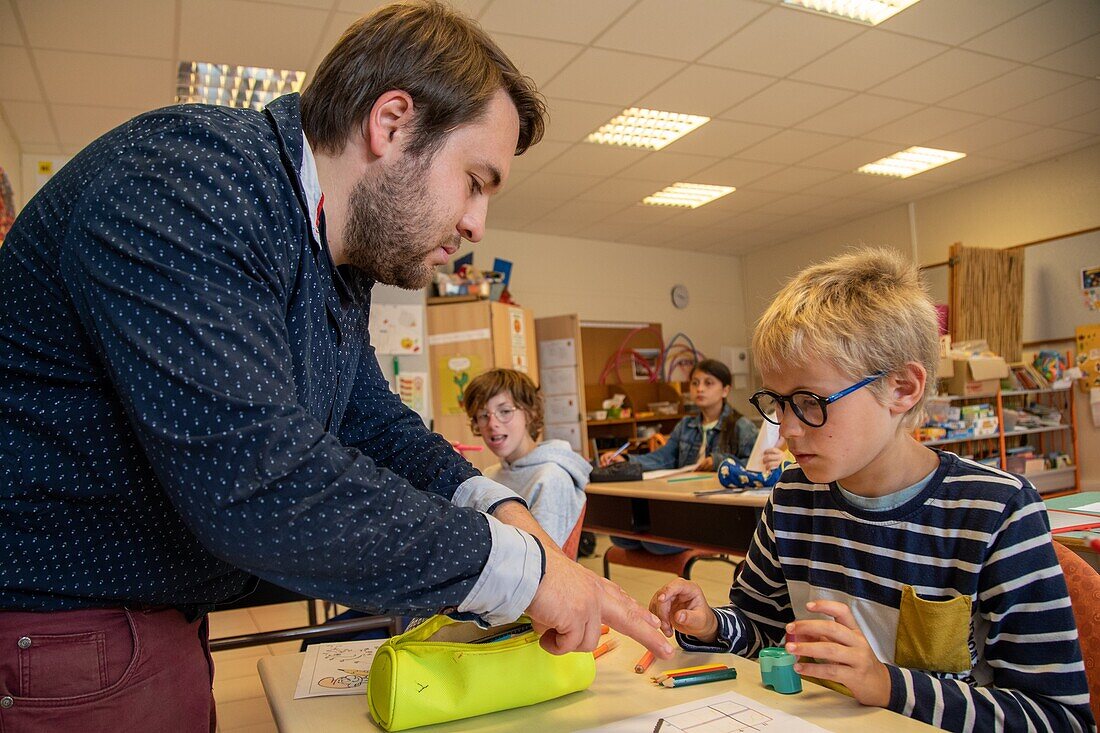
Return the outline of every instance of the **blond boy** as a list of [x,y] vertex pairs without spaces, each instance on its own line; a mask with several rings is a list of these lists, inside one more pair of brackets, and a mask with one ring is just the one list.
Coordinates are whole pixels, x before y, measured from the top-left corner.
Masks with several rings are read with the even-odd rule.
[[684,648],[755,656],[762,647],[782,644],[801,659],[797,672],[845,686],[862,704],[884,707],[952,731],[1032,730],[1061,731],[1095,730],[1075,624],[1041,499],[1027,479],[926,447],[910,437],[934,381],[937,358],[936,316],[912,265],[886,250],[864,250],[809,268],[785,286],[757,324],[752,347],[765,387],[751,399],[766,419],[772,414],[798,465],[786,471],[767,505],[744,564],[730,592],[731,605],[711,610],[697,585],[679,578],[656,592],[650,607]]

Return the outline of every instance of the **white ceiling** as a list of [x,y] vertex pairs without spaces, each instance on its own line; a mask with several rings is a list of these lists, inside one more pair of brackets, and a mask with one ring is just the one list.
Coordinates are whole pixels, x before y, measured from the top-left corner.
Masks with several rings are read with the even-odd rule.
[[[1100,0],[924,0],[874,29],[781,6],[777,0],[461,0],[453,4],[476,18],[547,95],[552,117],[545,140],[515,162],[510,184],[492,206],[488,226],[724,254],[741,253],[1100,142]],[[72,154],[95,137],[139,112],[172,103],[178,61],[195,60],[311,71],[352,19],[382,3],[367,0],[0,0],[0,113],[26,153]],[[632,105],[713,116],[713,121],[657,153],[610,148],[581,142],[585,136],[624,108]],[[908,180],[893,180],[853,173],[856,167],[914,144],[963,151],[967,158]],[[693,211],[640,206],[641,198],[677,180],[736,186],[737,192]]]

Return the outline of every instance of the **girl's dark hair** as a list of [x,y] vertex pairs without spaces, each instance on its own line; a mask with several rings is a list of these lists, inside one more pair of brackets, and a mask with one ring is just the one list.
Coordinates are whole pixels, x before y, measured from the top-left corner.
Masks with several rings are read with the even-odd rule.
[[732,383],[732,375],[728,366],[719,360],[711,359],[704,359],[696,364],[692,371],[693,375],[695,371],[701,371],[719,380],[723,386],[729,387]]
[[506,91],[517,109],[520,129],[516,152],[518,156],[541,139],[545,128],[546,105],[531,79],[523,75],[489,36],[476,23],[433,0],[386,5],[352,23],[321,63],[301,95],[302,124],[310,144],[322,152],[338,154],[384,92],[402,89],[412,97],[416,110],[413,133],[407,151],[415,156],[437,152],[450,132],[462,125],[479,119],[498,90]]

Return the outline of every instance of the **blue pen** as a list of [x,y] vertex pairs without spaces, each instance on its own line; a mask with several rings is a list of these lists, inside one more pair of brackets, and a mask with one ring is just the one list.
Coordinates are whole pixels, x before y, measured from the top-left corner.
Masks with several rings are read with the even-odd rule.
[[631,442],[627,441],[616,451],[611,455],[611,458],[619,457],[617,456],[621,455],[629,446]]

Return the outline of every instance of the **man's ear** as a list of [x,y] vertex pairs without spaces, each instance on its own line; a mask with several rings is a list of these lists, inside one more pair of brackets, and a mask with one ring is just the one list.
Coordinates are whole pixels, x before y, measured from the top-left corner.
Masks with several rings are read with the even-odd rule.
[[411,96],[406,92],[399,90],[390,90],[379,96],[372,107],[370,112],[363,122],[362,134],[372,155],[382,157],[395,151],[401,151],[404,146],[404,139],[410,128],[414,113],[414,105]]
[[899,414],[906,412],[919,402],[924,393],[927,380],[927,372],[922,364],[915,362],[908,362],[898,371],[893,373],[888,377],[891,381],[891,408]]

